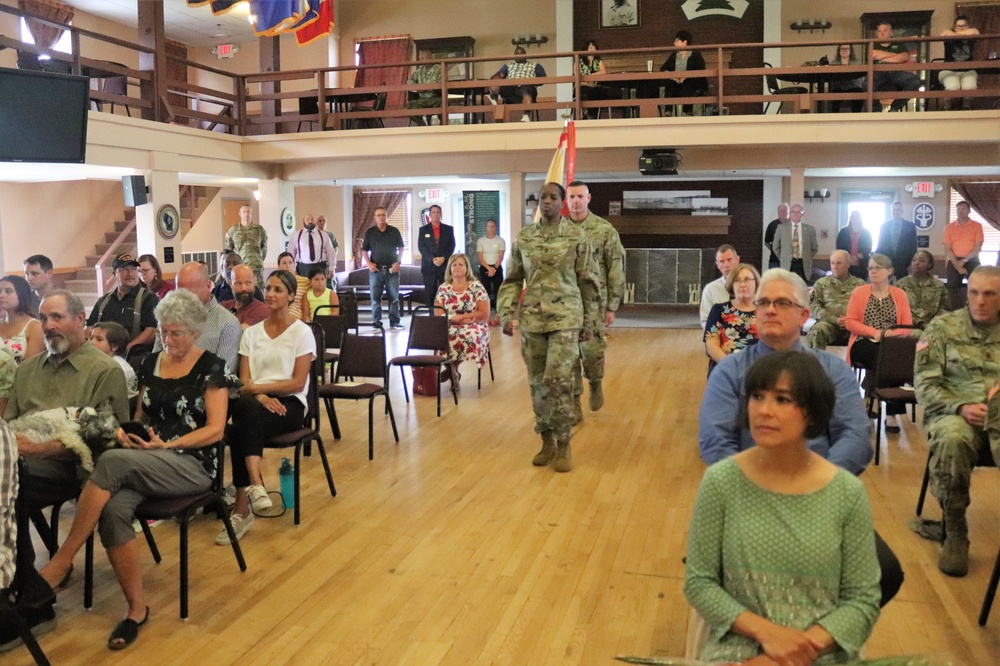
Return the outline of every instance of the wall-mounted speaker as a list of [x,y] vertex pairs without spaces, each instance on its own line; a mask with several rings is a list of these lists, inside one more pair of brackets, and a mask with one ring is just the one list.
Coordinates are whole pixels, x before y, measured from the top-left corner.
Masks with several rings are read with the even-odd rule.
[[134,207],[148,203],[147,189],[143,175],[137,176],[123,176],[122,179],[124,199],[126,207]]

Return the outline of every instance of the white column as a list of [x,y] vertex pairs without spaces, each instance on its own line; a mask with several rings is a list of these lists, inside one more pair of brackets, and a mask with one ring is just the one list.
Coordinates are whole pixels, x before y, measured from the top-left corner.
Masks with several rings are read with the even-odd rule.
[[288,238],[282,231],[281,218],[286,207],[294,214],[294,186],[289,182],[277,179],[262,179],[257,186],[261,194],[258,208],[259,212],[257,221],[264,227],[268,237],[268,245],[266,258],[264,263],[265,267],[277,267],[277,256],[286,249]]
[[[179,190],[178,175],[176,171],[160,170],[155,169],[146,173],[146,180],[149,187],[149,203],[136,207],[137,254],[152,254],[157,257],[165,274],[175,273],[182,264],[181,249],[181,240],[179,213],[176,222],[178,226],[177,233],[170,239],[165,239],[157,229],[156,214],[164,205],[172,205],[179,212]],[[158,160],[163,161],[164,156],[155,153],[151,158],[154,163]]]
[[804,167],[793,167],[790,169],[789,190],[789,205],[800,204],[804,204]]
[[511,172],[509,175],[509,196],[508,200],[510,228],[510,237],[508,240],[508,248],[513,244],[524,224],[525,198],[526,198],[524,172]]
[[[574,50],[573,37],[574,30],[573,19],[573,0],[556,0],[556,25],[555,52],[566,52]],[[573,88],[571,83],[562,83],[556,85],[556,99],[561,102],[573,100]],[[556,65],[556,74],[560,76],[573,76],[573,60],[569,58],[559,58]]]

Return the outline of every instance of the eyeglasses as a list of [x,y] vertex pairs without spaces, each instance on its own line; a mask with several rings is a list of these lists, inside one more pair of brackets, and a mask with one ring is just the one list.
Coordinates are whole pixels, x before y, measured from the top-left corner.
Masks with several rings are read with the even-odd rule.
[[738,278],[733,281],[735,285],[736,284],[756,283],[756,278],[752,277],[747,277],[745,278]]
[[766,309],[773,305],[780,310],[787,310],[804,307],[791,300],[783,298],[772,300],[765,298],[761,298],[754,302],[755,306],[762,309]]
[[869,272],[873,271],[882,270],[889,270],[888,268],[877,265],[870,265],[869,264],[868,269]]
[[154,268],[150,268],[146,269],[138,268],[140,269],[137,269],[139,273],[145,274],[150,273],[155,273],[155,269]]
[[159,332],[161,338],[168,339],[178,339],[190,335],[190,331],[182,329],[178,330],[171,330],[167,331],[160,329]]

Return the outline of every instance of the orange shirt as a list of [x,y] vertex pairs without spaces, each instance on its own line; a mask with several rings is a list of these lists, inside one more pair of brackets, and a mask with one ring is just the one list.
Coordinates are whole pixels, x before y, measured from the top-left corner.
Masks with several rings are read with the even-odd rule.
[[943,236],[943,243],[951,246],[952,251],[958,258],[965,258],[973,249],[976,244],[985,242],[981,224],[971,219],[967,224],[963,225],[956,221],[949,223],[945,228]]

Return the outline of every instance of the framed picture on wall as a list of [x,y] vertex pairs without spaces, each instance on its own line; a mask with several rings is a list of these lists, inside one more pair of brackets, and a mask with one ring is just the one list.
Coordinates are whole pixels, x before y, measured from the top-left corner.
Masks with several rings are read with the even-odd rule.
[[600,28],[609,28],[637,27],[640,25],[639,18],[639,0],[600,0]]

